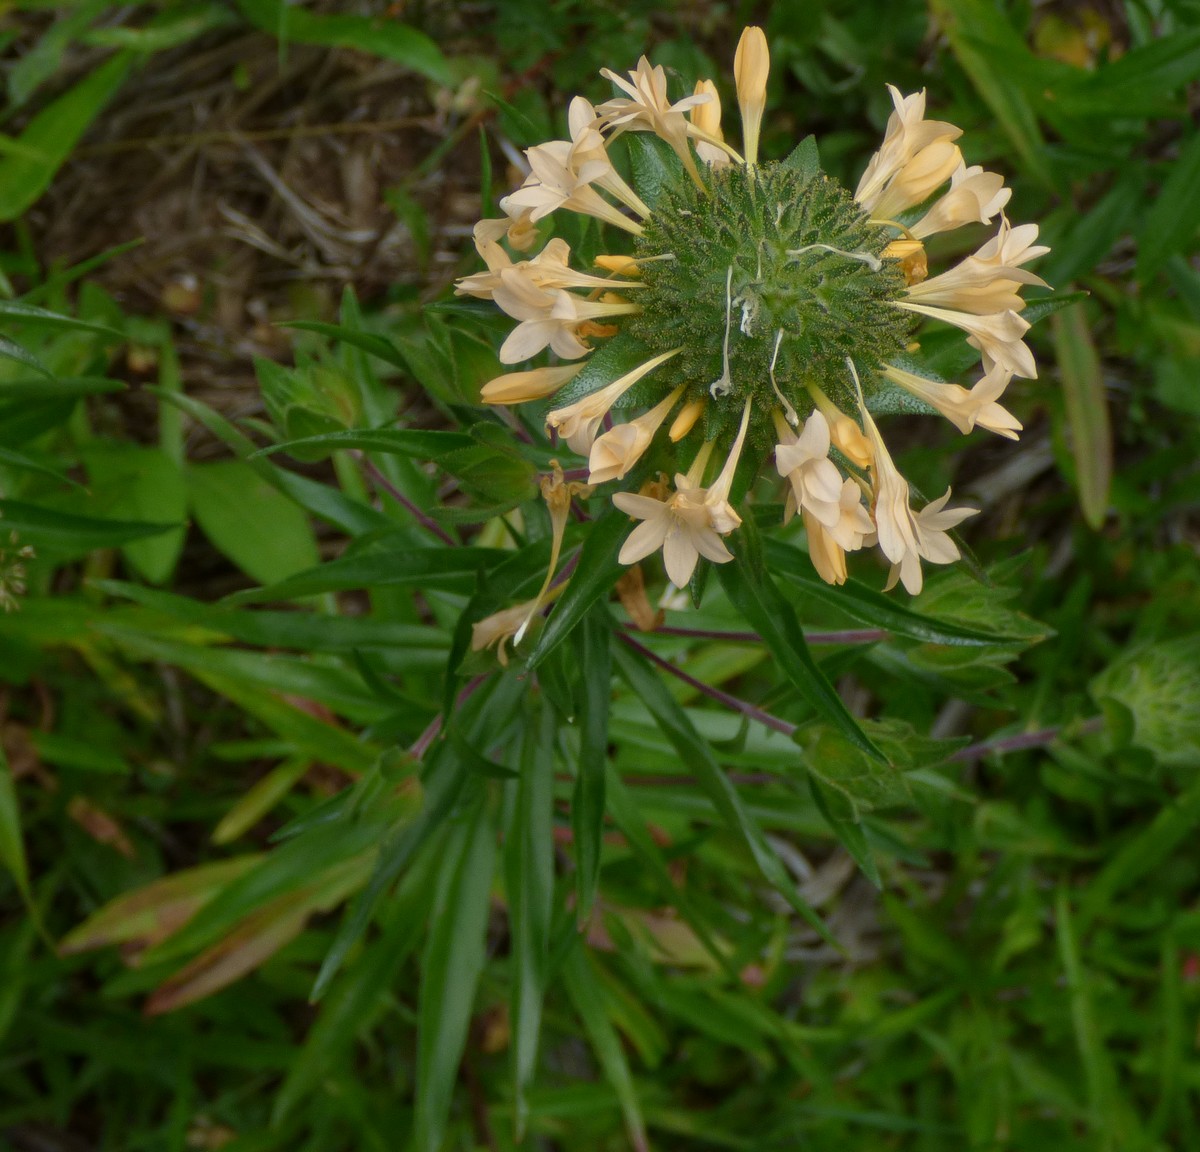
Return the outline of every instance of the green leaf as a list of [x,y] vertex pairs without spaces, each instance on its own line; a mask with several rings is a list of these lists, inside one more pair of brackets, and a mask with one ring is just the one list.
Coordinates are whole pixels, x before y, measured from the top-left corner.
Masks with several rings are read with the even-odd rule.
[[496,565],[511,555],[499,549],[465,547],[461,548],[410,548],[372,552],[332,561],[262,588],[246,590],[226,598],[225,604],[234,605],[272,600],[286,600],[343,590],[428,584],[435,581],[439,589],[457,591],[473,589],[475,572]]
[[228,844],[248,831],[279,804],[311,767],[311,761],[301,756],[288,760],[274,768],[252,785],[224,815],[213,830],[211,836],[212,843],[216,845]]
[[279,323],[280,327],[313,332],[358,349],[400,369],[407,370],[408,365],[406,359],[392,343],[380,335],[335,324],[315,321],[292,321]]
[[670,145],[650,132],[629,132],[624,135],[630,159],[634,189],[648,207],[654,209],[664,190],[677,186],[684,177],[683,164]]
[[511,936],[511,989],[510,1012],[514,1090],[514,1137],[519,1143],[524,1137],[528,1116],[527,1094],[535,1075],[544,1000],[549,972],[550,932],[554,890],[553,793],[553,745],[557,735],[553,709],[542,706],[540,718],[525,717],[521,768],[511,829],[505,843],[505,869]]
[[1025,169],[1044,186],[1053,187],[1055,182],[1045,159],[1045,145],[1029,102],[1016,80],[1003,68],[1003,61],[1012,55],[1029,56],[1029,50],[1004,13],[984,0],[933,0],[932,9],[958,60],[976,90],[1012,143],[1023,162]]
[[125,47],[146,54],[163,51],[186,44],[206,32],[226,27],[237,22],[233,13],[222,4],[180,4],[177,11],[165,10],[142,27],[122,26],[118,25],[91,29],[81,37],[83,42],[92,45]]
[[37,327],[63,331],[83,331],[111,336],[118,339],[125,339],[124,333],[105,325],[77,319],[54,312],[17,300],[0,300],[0,316],[21,323]]
[[121,52],[109,59],[35,115],[17,138],[25,151],[0,156],[0,220],[9,221],[18,218],[41,196],[60,167],[70,155],[79,139],[123,83],[133,61],[132,53]]
[[864,812],[911,803],[912,795],[904,774],[892,764],[878,761],[867,755],[838,732],[825,725],[810,725],[797,731],[794,739],[804,750],[804,759],[809,771],[837,794],[842,802],[835,815],[844,815],[856,823]]
[[167,930],[182,925],[229,885],[260,864],[263,857],[257,854],[247,854],[178,871],[110,901],[69,932],[60,942],[59,951],[64,955],[141,940],[161,939],[170,934]]
[[1167,117],[1180,107],[1164,97],[1200,77],[1200,29],[1180,25],[1168,33],[1124,53],[1117,59],[1084,76],[1078,84],[1054,91],[1055,101],[1069,112],[1092,113],[1102,112],[1117,117],[1144,116]]
[[1168,259],[1177,252],[1187,257],[1193,249],[1193,242],[1200,223],[1200,196],[1195,195],[1200,183],[1200,132],[1194,132],[1180,148],[1178,157],[1170,166],[1157,196],[1151,202],[1138,236],[1137,276],[1143,283],[1153,277]]
[[865,753],[882,762],[887,760],[865,734],[812,658],[794,610],[757,559],[761,554],[753,520],[747,520],[739,530],[734,562],[720,565],[718,569],[722,585],[733,604],[769,647],[781,671],[815,710]]
[[612,1087],[620,1103],[631,1145],[638,1152],[649,1152],[645,1126],[632,1076],[624,1049],[607,1011],[607,997],[581,940],[577,940],[565,959],[562,971],[565,986],[607,1080]]
[[1080,502],[1085,520],[1093,530],[1099,530],[1106,518],[1112,474],[1112,437],[1102,370],[1083,308],[1054,315],[1052,325],[1063,388],[1064,401]]
[[1090,922],[1102,914],[1117,894],[1160,868],[1181,843],[1195,836],[1200,823],[1200,776],[1183,793],[1161,809],[1150,823],[1139,829],[1108,859],[1089,885],[1083,899],[1083,918]]
[[1126,1140],[1113,1142],[1120,1124],[1115,1096],[1118,1086],[1114,1069],[1104,1043],[1101,1023],[1091,996],[1090,981],[1082,963],[1079,938],[1074,929],[1067,887],[1060,885],[1055,904],[1055,920],[1058,943],[1076,1041],[1080,1053],[1087,1090],[1091,1126],[1100,1143],[1096,1146],[1106,1151],[1130,1146]]
[[442,1145],[476,994],[484,964],[496,835],[485,803],[478,801],[472,818],[455,828],[442,858],[443,868],[428,941],[422,959],[418,1014],[416,1112],[413,1141],[417,1152],[438,1152]]
[[[428,756],[422,783],[422,809],[411,819],[406,818],[390,829],[380,849],[377,865],[364,891],[348,911],[318,973],[311,995],[313,1002],[321,998],[353,948],[363,936],[378,903],[437,830],[441,828],[460,797],[467,774],[452,747],[446,742]],[[385,756],[379,764],[383,768],[389,759]],[[383,780],[385,772],[378,772],[379,781]]]
[[19,378],[0,381],[0,402],[20,399],[27,400],[70,398],[119,392],[128,388],[124,382],[100,377],[62,377],[51,379],[44,376],[33,378]]
[[2,747],[0,747],[0,864],[8,871],[27,906],[32,906],[27,863],[22,836],[20,812],[10,766]]
[[[159,448],[112,442],[97,442],[86,446],[83,454],[95,498],[108,514],[139,520],[182,523],[187,513],[187,491],[180,468]],[[184,545],[185,531],[182,527],[174,531],[127,544],[121,549],[129,564],[149,582],[160,585],[169,579]]]
[[453,451],[475,447],[475,442],[468,435],[454,432],[399,429],[352,429],[304,437],[271,445],[252,454],[252,459],[280,452],[292,452],[296,449],[304,449],[306,459],[319,459],[341,450],[357,450],[392,454],[433,461]]
[[810,559],[798,549],[767,536],[763,542],[768,567],[804,591],[806,595],[844,613],[856,621],[902,636],[925,642],[953,646],[981,646],[1025,641],[1027,637],[983,630],[949,620],[935,618],[919,614],[888,596],[852,580],[839,587],[833,587],[811,576],[813,570]]
[[59,482],[78,488],[77,482],[55,469],[24,453],[0,447],[0,464],[9,467],[19,470],[30,471],[53,478]]
[[300,509],[242,461],[228,460],[189,465],[185,473],[188,491],[196,520],[214,546],[247,574],[264,585],[279,581],[318,563],[319,556],[308,519]]
[[629,526],[629,518],[614,507],[610,507],[593,523],[581,549],[578,563],[565,591],[558,600],[528,661],[528,669],[533,670],[556,647],[574,631],[594,604],[607,597],[623,570],[616,558],[620,544]]
[[580,732],[579,756],[572,802],[572,825],[574,833],[576,862],[576,919],[579,924],[585,924],[591,915],[599,878],[605,808],[605,786],[611,694],[612,636],[606,610],[597,604],[575,632],[575,648],[579,670],[580,699],[578,705]]
[[1072,222],[1053,239],[1053,249],[1039,269],[1051,284],[1064,285],[1080,276],[1092,273],[1098,263],[1108,255],[1120,238],[1131,230],[1138,214],[1145,211],[1145,171],[1140,165],[1133,164],[1119,175],[1109,191],[1085,211],[1071,211],[1068,218]]
[[1035,298],[1029,301],[1020,316],[1032,326],[1051,315],[1075,304],[1080,303],[1088,298],[1090,294],[1085,291],[1073,291]]
[[49,380],[54,379],[52,373],[43,365],[39,359],[22,346],[7,338],[0,336],[0,356],[19,363],[31,369],[45,377]]
[[816,177],[820,172],[820,160],[817,142],[814,136],[810,134],[803,139],[782,162],[782,167],[796,171],[807,181]]
[[702,787],[730,829],[742,838],[762,875],[798,913],[832,943],[826,927],[799,894],[789,873],[767,841],[759,825],[716,760],[709,745],[702,739],[686,715],[645,660],[625,646],[618,646],[613,653],[620,673],[649,712],[680,758],[697,777]]
[[354,966],[327,997],[298,1054],[288,1063],[287,1076],[275,1100],[271,1123],[281,1125],[309,1094],[317,1090],[322,1080],[333,1071],[352,1062],[352,1045],[380,1015],[389,1010],[392,990],[401,967],[419,943],[435,887],[430,866],[439,862],[430,855],[410,871],[391,900],[381,935],[366,948]]
[[623,332],[618,336],[608,340],[587,358],[582,370],[556,393],[554,399],[554,407],[562,407],[575,402],[597,391],[637,368],[653,358],[655,353],[627,332]]
[[254,455],[256,447],[248,437],[208,406],[188,396],[170,389],[148,386],[144,389],[191,416],[251,466],[257,475],[300,507],[353,535],[384,529],[392,529],[396,526],[387,516],[366,504],[356,501],[329,485],[280,469],[264,459],[247,459]]
[[839,841],[874,887],[882,891],[882,882],[870,843],[862,824],[854,819],[847,819],[836,811],[838,805],[834,795],[829,791],[816,774],[812,773],[809,778],[811,791],[817,807]]
[[98,548],[114,547],[176,529],[178,524],[138,522],[104,519],[74,515],[16,501],[0,499],[0,525],[7,530],[19,532],[24,542],[64,555],[80,555]]
[[444,87],[450,87],[454,81],[453,71],[436,43],[423,33],[398,21],[388,12],[373,17],[334,13],[328,14],[312,12],[279,0],[237,0],[238,7],[250,22],[284,42],[319,45],[332,48],[349,48],[393,62],[411,70]]

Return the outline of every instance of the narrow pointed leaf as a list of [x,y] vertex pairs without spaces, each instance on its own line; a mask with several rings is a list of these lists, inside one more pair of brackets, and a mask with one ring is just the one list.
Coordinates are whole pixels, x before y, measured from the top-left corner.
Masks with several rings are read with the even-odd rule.
[[614,653],[617,666],[622,676],[650,713],[681,759],[697,777],[702,787],[730,829],[742,838],[761,873],[802,917],[833,943],[822,921],[802,898],[785,866],[769,844],[761,828],[716,760],[711,750],[659,678],[644,660],[624,646],[619,646]]
[[520,779],[518,783],[512,831],[506,842],[506,879],[512,940],[512,982],[510,1008],[514,1086],[515,1140],[523,1140],[529,1112],[527,1093],[534,1079],[549,965],[551,919],[554,891],[553,800],[553,746],[556,724],[553,709],[543,706],[540,718],[526,717]]
[[1085,521],[1094,530],[1101,528],[1107,513],[1112,473],[1112,436],[1101,364],[1089,331],[1085,310],[1079,308],[1054,315],[1052,322],[1057,355],[1062,378],[1066,414],[1075,466],[1078,494]]
[[739,531],[739,544],[734,562],[720,565],[718,569],[723,587],[732,602],[769,647],[781,671],[821,717],[830,722],[861,750],[881,761],[886,759],[861,728],[812,658],[793,607],[781,594],[768,573],[753,561],[759,552],[753,522],[748,520]]
[[594,522],[580,552],[579,561],[567,587],[552,611],[536,647],[529,657],[528,666],[531,671],[556,647],[570,635],[595,603],[602,598],[606,599],[623,569],[616,559],[619,547],[629,527],[629,518],[614,507],[610,508]]
[[575,635],[581,670],[580,731],[580,750],[572,807],[572,818],[576,855],[576,915],[579,923],[585,923],[590,916],[599,878],[605,804],[605,784],[611,691],[611,633],[603,608],[594,608]]
[[477,989],[484,962],[496,835],[485,803],[479,802],[473,818],[456,829],[445,854],[445,866],[421,967],[423,978],[419,997],[416,1106],[414,1145],[417,1152],[437,1152],[442,1146]]

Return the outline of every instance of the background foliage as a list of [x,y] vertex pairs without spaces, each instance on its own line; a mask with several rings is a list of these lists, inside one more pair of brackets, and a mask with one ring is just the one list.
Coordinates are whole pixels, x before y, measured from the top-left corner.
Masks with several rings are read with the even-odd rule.
[[[1200,1145],[1200,582],[1199,197],[1200,13],[1192,2],[677,4],[284,5],[277,0],[115,5],[8,5],[0,166],[0,580],[20,606],[0,618],[0,1146],[16,1149],[336,1149],[601,1148],[1160,1150]],[[817,581],[793,535],[753,524],[697,611],[668,610],[665,630],[637,635],[611,589],[624,518],[600,514],[568,531],[578,573],[540,633],[507,668],[468,648],[470,622],[534,593],[546,568],[550,529],[534,483],[547,454],[518,449],[477,391],[496,372],[496,324],[445,307],[449,280],[471,267],[468,231],[521,148],[559,134],[570,94],[604,95],[596,69],[632,67],[638,55],[727,84],[735,34],[751,19],[767,27],[773,54],[768,156],[815,132],[828,169],[849,180],[874,148],[889,105],[884,84],[927,89],[937,116],[963,126],[968,157],[1010,177],[1014,220],[1037,220],[1054,252],[1037,269],[1056,287],[1090,294],[1031,333],[1043,370],[1010,393],[1027,430],[1019,445],[888,427],[918,488],[966,494],[985,511],[968,526],[980,569],[938,571],[919,600],[878,596],[879,572],[832,593]]]

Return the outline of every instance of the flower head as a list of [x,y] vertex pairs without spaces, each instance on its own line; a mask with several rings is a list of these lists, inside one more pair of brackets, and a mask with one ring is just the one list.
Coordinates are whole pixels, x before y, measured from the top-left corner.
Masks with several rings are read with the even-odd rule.
[[[458,293],[492,301],[517,322],[499,350],[502,363],[517,365],[549,349],[553,359],[487,382],[482,398],[501,405],[555,398],[545,423],[585,460],[592,485],[621,485],[612,502],[637,520],[619,555],[629,565],[661,551],[669,579],[685,585],[702,559],[719,564],[731,560],[730,537],[743,520],[733,478],[774,453],[774,472],[786,490],[785,517],[801,513],[815,569],[831,584],[847,580],[847,555],[875,543],[909,593],[921,590],[923,563],[950,563],[959,553],[948,532],[972,511],[946,507],[948,495],[917,509],[874,418],[900,388],[968,434],[977,427],[1015,439],[1022,425],[1000,402],[1011,380],[1038,374],[1026,337],[1023,290],[1044,283],[1025,265],[1045,252],[1034,225],[1012,226],[1004,215],[1012,196],[1002,176],[965,161],[956,125],[926,117],[926,94],[889,89],[892,107],[882,141],[853,190],[804,164],[777,163],[760,155],[771,59],[766,36],[755,26],[743,32],[732,61],[744,155],[728,144],[717,86],[707,78],[673,91],[674,78],[643,56],[629,73],[601,69],[617,91],[598,106],[577,95],[567,109],[567,137],[530,148],[526,183],[500,202],[508,219],[481,221],[474,240],[485,269],[460,279]],[[979,354],[980,378],[970,387],[940,377],[921,360],[920,331],[925,324],[954,326]],[[592,268],[574,269],[567,244],[552,239],[533,256],[530,231],[562,211],[598,220],[608,234]],[[650,134],[670,147],[657,149],[652,182],[626,184],[613,150],[629,132]],[[924,246],[929,238],[966,226],[993,225],[992,237],[953,265],[938,267]],[[660,464],[674,485],[649,480]]]

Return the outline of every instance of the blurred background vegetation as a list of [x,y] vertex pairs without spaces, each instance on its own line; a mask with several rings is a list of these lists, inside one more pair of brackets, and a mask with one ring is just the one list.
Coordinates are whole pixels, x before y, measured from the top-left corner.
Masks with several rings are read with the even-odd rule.
[[[1186,1150],[1200,1148],[1200,181],[1200,5],[1193,0],[811,0],[770,4],[594,0],[284,4],[277,0],[16,2],[3,5],[0,177],[0,591],[11,610],[0,617],[0,1147],[21,1152],[176,1150],[564,1149]],[[684,78],[714,76],[731,106],[732,45],[747,22],[765,26],[773,55],[765,155],[815,133],[825,168],[853,185],[890,110],[885,85],[928,90],[931,115],[963,126],[966,158],[1007,175],[1013,222],[1037,221],[1053,251],[1037,270],[1056,287],[1089,294],[1030,333],[1042,371],[1008,393],[1026,431],[1018,445],[900,420],[887,433],[919,489],[953,487],[983,509],[966,534],[987,577],[939,570],[919,600],[817,586],[789,543],[774,542],[776,617],[803,625],[819,668],[890,761],[883,770],[822,721],[807,660],[743,620],[714,580],[699,612],[667,612],[667,623],[716,633],[611,639],[627,617],[598,584],[565,629],[566,596],[536,645],[537,678],[465,650],[471,620],[533,593],[545,569],[549,529],[532,480],[546,459],[512,451],[477,391],[496,372],[496,323],[447,309],[448,285],[474,266],[469,229],[518,178],[520,149],[562,134],[569,95],[607,96],[598,68],[630,69],[643,51]],[[669,671],[677,666],[797,727],[794,738],[742,719]]]

